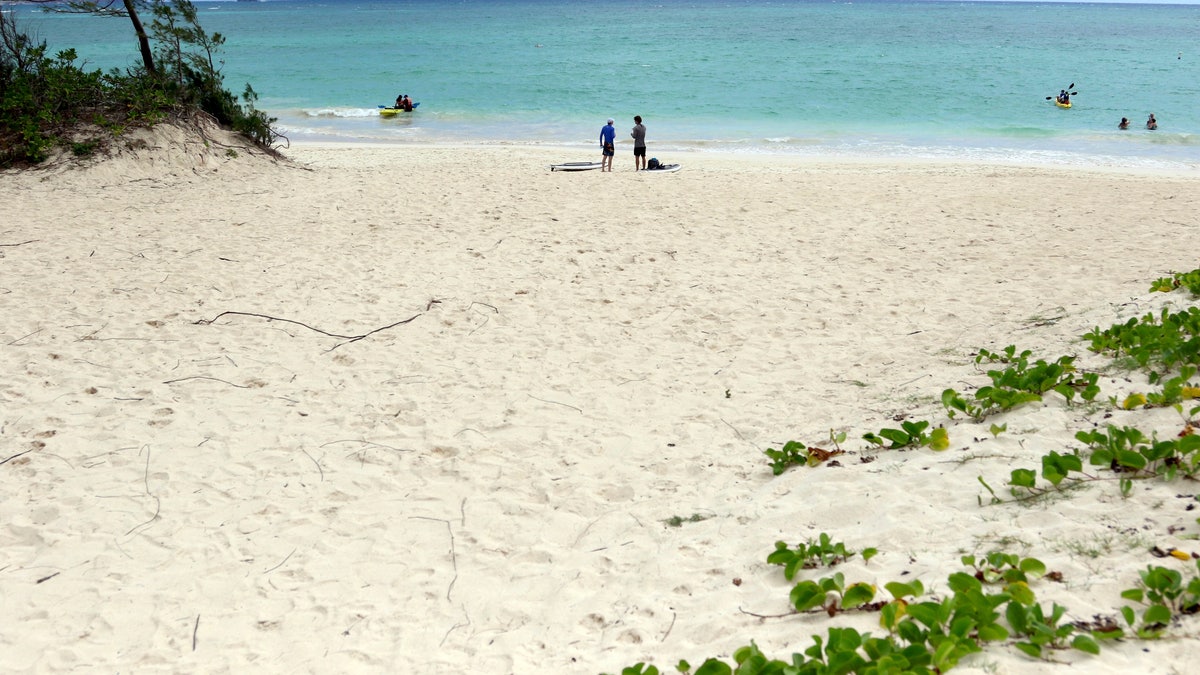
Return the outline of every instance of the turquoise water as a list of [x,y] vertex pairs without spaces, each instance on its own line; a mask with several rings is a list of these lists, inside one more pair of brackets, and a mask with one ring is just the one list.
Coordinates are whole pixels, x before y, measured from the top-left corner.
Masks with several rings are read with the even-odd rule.
[[[249,81],[260,95],[259,107],[269,112],[290,139],[414,143],[443,142],[517,142],[590,146],[606,117],[616,117],[622,140],[634,114],[645,117],[652,149],[784,152],[835,156],[960,157],[1022,162],[1199,167],[1200,156],[1200,6],[1055,3],[911,2],[821,2],[749,0],[510,0],[279,0],[264,2],[199,2],[203,27],[223,34],[226,85],[237,92]],[[94,67],[132,66],[137,60],[127,20],[46,14],[22,8],[22,20],[54,49],[72,46]],[[422,104],[413,115],[381,120],[375,109],[404,91]],[[1079,93],[1071,110],[1060,110],[1045,99],[1072,82]],[[1145,132],[1142,124],[1152,111],[1160,121],[1159,132]],[[1122,115],[1132,120],[1129,132],[1115,129]]]

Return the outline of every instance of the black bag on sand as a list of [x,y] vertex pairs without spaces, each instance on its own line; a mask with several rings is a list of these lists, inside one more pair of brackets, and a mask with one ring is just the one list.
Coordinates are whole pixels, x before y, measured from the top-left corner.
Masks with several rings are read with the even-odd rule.
[[650,170],[659,169],[661,165],[657,158],[652,158],[648,160],[647,167]]

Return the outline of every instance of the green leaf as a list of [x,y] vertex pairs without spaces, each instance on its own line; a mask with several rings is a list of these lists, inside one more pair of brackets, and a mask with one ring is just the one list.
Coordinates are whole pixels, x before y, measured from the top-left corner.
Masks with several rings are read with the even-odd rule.
[[906,447],[914,443],[915,438],[909,434],[903,431],[894,429],[889,429],[885,428],[880,430],[879,435],[891,441],[892,443],[891,448],[899,448]]
[[1009,484],[1015,487],[1033,488],[1036,483],[1036,474],[1033,470],[1027,469],[1016,469],[1011,472],[1011,476]]
[[1028,622],[1028,616],[1026,608],[1019,603],[1011,602],[1006,606],[1006,618],[1013,629],[1018,635],[1023,635],[1029,633]]
[[865,563],[877,555],[878,551],[876,548],[866,548],[860,553]]
[[898,622],[905,614],[905,605],[904,601],[898,599],[890,602],[880,609],[880,625],[890,631],[894,631]]
[[1094,639],[1089,636],[1080,634],[1075,636],[1072,642],[1072,647],[1080,651],[1095,655],[1100,654],[1100,649],[1099,645]]
[[949,585],[955,593],[962,593],[972,591],[981,591],[982,587],[981,582],[972,575],[960,572],[956,572],[951,574],[948,578]]
[[923,584],[917,579],[912,582],[889,582],[885,583],[885,588],[896,600],[908,596],[918,597],[923,593]]
[[1009,631],[999,624],[994,623],[985,625],[979,627],[978,632],[979,638],[984,641],[997,641],[1006,640],[1009,636]]
[[933,430],[930,435],[929,447],[933,450],[938,451],[946,450],[950,446],[950,441],[947,429],[940,427]]
[[1147,462],[1145,457],[1141,453],[1129,450],[1119,450],[1117,453],[1117,460],[1122,466],[1132,468],[1136,470],[1140,470],[1145,467]]
[[1017,649],[1034,658],[1041,658],[1041,647],[1035,644],[1027,642],[1019,642],[1014,645]]
[[1158,624],[1167,625],[1171,622],[1172,618],[1171,610],[1164,605],[1158,604],[1149,607],[1143,615],[1143,623],[1152,626]]
[[715,659],[710,658],[703,663],[694,675],[732,675],[733,671],[730,666]]
[[1039,577],[1044,576],[1046,569],[1046,565],[1039,560],[1034,558],[1025,558],[1020,561],[1019,565],[1019,569],[1027,574]]
[[791,602],[797,611],[803,612],[814,608],[823,605],[825,598],[825,591],[820,588],[817,583],[810,580],[799,582],[793,589],[789,595]]
[[843,609],[850,609],[858,607],[869,602],[874,598],[875,592],[875,587],[866,583],[855,583],[847,589],[843,595],[842,602]]
[[1036,596],[1026,583],[1022,582],[1016,582],[1010,584],[1005,587],[1005,592],[1009,594],[1015,602],[1025,605],[1033,605],[1036,601]]

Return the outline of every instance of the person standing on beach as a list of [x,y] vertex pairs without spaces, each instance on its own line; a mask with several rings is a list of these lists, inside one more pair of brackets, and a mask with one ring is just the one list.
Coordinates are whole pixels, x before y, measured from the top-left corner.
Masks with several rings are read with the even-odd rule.
[[634,140],[634,149],[635,171],[646,169],[646,146],[645,142],[646,128],[642,123],[642,119],[640,115],[635,115],[634,118],[635,125],[632,130],[631,135]]
[[615,152],[615,130],[613,118],[608,118],[607,123],[600,131],[600,142],[602,149],[602,171],[612,171],[612,163]]

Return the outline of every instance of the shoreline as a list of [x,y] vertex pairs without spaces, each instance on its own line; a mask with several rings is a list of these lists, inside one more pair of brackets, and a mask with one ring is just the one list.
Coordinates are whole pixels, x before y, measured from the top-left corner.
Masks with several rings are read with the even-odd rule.
[[[680,162],[694,168],[701,166],[710,169],[738,166],[750,168],[760,165],[793,169],[826,169],[851,168],[885,170],[889,167],[909,169],[920,168],[1030,169],[1066,173],[1110,175],[1114,174],[1185,179],[1200,179],[1200,160],[1196,165],[1163,167],[1112,164],[1080,165],[1049,162],[1001,162],[970,158],[943,158],[875,156],[833,156],[784,152],[749,152],[702,149],[676,150],[664,148],[659,151],[665,161]],[[288,147],[280,150],[284,155],[298,159],[307,156],[318,156],[325,153],[341,156],[358,153],[360,160],[379,162],[379,155],[408,154],[421,158],[425,155],[441,156],[457,151],[480,153],[490,158],[506,158],[524,165],[532,154],[545,164],[570,161],[587,161],[591,155],[599,159],[599,150],[590,153],[580,144],[549,144],[514,141],[500,141],[488,143],[391,143],[375,141],[292,141]],[[616,173],[635,173],[622,170],[622,158],[632,163],[632,147],[618,146],[614,167]],[[347,163],[345,167],[368,168],[364,162]],[[652,145],[648,155],[655,156],[657,151]]]

